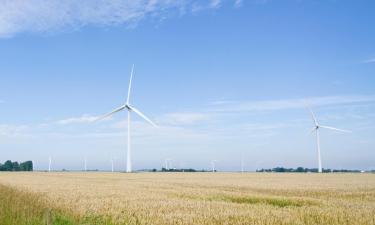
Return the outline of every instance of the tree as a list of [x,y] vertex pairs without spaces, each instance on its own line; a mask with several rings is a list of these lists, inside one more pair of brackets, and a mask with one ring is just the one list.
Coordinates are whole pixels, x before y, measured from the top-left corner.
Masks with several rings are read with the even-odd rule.
[[13,171],[13,163],[9,160],[7,160],[4,164],[3,167],[5,172],[6,171]]
[[33,165],[32,161],[27,161],[19,164],[18,162],[12,162],[11,160],[7,160],[4,164],[0,164],[0,171],[33,171]]
[[301,172],[305,172],[305,171],[303,167],[298,167],[296,170],[296,172],[303,173]]
[[33,165],[32,161],[27,161],[20,164],[20,171],[33,171]]
[[12,171],[20,171],[20,167],[18,162],[13,162],[12,165],[13,169],[12,167]]

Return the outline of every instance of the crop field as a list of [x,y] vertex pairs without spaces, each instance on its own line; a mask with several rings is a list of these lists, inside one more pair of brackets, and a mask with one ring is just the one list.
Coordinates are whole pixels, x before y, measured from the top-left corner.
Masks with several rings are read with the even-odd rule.
[[375,224],[375,174],[301,174],[209,173],[135,173],[131,174],[119,173],[50,173],[34,172],[32,173],[0,173],[0,224],[118,224],[326,224]]

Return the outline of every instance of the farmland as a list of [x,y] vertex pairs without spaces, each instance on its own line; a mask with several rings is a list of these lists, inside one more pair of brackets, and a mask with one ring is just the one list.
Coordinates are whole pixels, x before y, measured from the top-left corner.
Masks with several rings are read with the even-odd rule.
[[[365,224],[375,224],[375,174],[290,174],[258,173],[136,173],[131,174],[119,173],[49,173],[36,172],[32,173],[0,173],[0,214],[0,224],[39,224],[32,222],[33,214],[41,220],[50,220],[49,224]],[[28,222],[22,222],[15,214],[30,218]]]

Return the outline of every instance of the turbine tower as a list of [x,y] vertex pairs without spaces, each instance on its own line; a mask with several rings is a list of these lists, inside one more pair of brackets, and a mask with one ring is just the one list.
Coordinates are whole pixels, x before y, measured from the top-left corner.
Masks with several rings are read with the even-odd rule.
[[215,167],[217,160],[212,160],[211,162],[212,168],[212,172],[215,173],[216,171]]
[[114,160],[115,159],[111,158],[111,171],[113,174],[114,170]]
[[134,112],[137,114],[149,123],[155,127],[157,126],[147,117],[141,112],[132,106],[130,104],[130,98],[132,82],[134,70],[134,66],[133,64],[131,72],[127,98],[126,103],[120,107],[109,113],[93,121],[98,121],[111,116],[116,113],[126,109],[128,113],[128,132],[127,155],[127,159],[126,172],[130,173],[131,171],[132,173],[131,154],[131,133],[130,135],[131,127],[131,113]]
[[50,156],[49,158],[49,162],[48,171],[51,172],[51,166],[52,160]]
[[165,164],[167,172],[169,169],[172,169],[172,159],[167,158],[166,160],[165,158]]
[[350,133],[351,131],[344,130],[329,126],[321,125],[319,124],[315,115],[311,108],[308,105],[308,108],[310,112],[314,123],[314,127],[312,131],[310,132],[315,132],[316,134],[317,147],[318,161],[318,172],[321,173],[322,173],[322,166],[321,157],[320,140],[320,136],[319,131],[322,127],[323,128],[336,131]]

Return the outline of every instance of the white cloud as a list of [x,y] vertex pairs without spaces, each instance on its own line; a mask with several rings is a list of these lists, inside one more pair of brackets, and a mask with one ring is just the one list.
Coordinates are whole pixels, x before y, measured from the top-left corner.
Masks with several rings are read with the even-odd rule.
[[[208,108],[195,113],[189,112],[179,112],[167,113],[156,118],[155,120],[159,126],[176,126],[197,125],[209,122],[223,114],[233,113],[265,111],[271,111],[306,108],[306,102],[312,107],[330,106],[339,105],[352,105],[375,102],[375,95],[344,95],[342,96],[331,96],[317,97],[293,99],[267,100],[263,101],[216,101],[211,103]],[[86,114],[80,116],[63,119],[50,123],[44,124],[48,126],[53,124],[66,125],[89,123],[93,122],[99,117]],[[121,128],[121,129],[126,127],[126,120],[125,120],[114,123],[111,127],[116,129]],[[135,121],[136,124],[143,124],[143,122]],[[112,120],[112,116],[103,120]]]
[[22,136],[25,132],[29,130],[30,127],[26,125],[16,125],[4,124],[0,124],[0,136],[11,137],[17,137]]
[[235,0],[234,6],[237,8],[242,6],[243,2],[243,0]]
[[85,123],[89,123],[94,121],[99,117],[87,115],[84,115],[80,117],[74,117],[60,120],[56,122],[57,124],[64,125],[74,124]]
[[163,19],[171,14],[182,14],[189,11],[193,12],[197,9],[215,9],[220,7],[223,0],[207,0],[203,1],[193,0],[79,0],[81,1],[73,0],[0,0],[0,37],[10,37],[21,32],[47,32],[65,30],[74,30],[87,25],[103,26],[110,25],[124,25],[131,26],[135,25],[140,21],[148,17],[151,17]]
[[306,101],[311,107],[327,106],[332,105],[355,104],[373,102],[375,102],[375,95],[345,95],[343,96],[329,96],[308,98],[288,99],[273,100],[257,101],[245,101],[231,102],[218,104],[210,111],[223,112],[239,112],[273,110],[282,110],[291,109],[306,108]]
[[220,7],[221,3],[221,0],[211,0],[210,5],[211,8],[216,8]]

